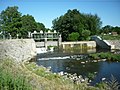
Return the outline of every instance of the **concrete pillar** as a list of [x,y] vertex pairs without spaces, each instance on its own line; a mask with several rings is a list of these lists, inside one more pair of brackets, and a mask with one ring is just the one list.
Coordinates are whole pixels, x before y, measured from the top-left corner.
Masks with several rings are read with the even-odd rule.
[[47,51],[47,33],[45,31],[44,36],[44,45]]
[[17,33],[17,38],[18,40],[18,36],[19,36]]
[[62,44],[63,48],[64,50],[65,48],[65,44]]
[[71,44],[71,47],[74,47],[74,44]]
[[59,35],[58,38],[58,47],[61,46],[62,40],[61,35]]
[[10,34],[10,39],[12,39],[11,35]]
[[45,38],[44,45],[47,51],[47,38]]

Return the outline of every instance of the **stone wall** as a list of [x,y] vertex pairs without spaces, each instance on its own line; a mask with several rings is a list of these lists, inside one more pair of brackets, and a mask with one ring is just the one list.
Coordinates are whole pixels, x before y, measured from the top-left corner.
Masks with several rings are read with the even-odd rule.
[[110,43],[110,44],[115,46],[115,49],[120,49],[120,40],[105,40]]
[[18,62],[24,61],[25,60],[29,60],[36,56],[36,48],[35,43],[33,39],[13,39],[9,40],[0,40],[0,59],[2,60],[8,58],[12,59]]

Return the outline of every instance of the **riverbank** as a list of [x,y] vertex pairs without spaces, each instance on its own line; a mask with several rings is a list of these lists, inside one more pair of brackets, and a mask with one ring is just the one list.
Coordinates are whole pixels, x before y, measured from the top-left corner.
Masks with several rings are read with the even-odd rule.
[[89,90],[87,89],[91,90],[95,90],[95,87],[89,86],[86,84],[85,83],[75,84],[71,81],[62,77],[62,76],[55,74],[52,73],[47,70],[46,68],[42,67],[38,67],[35,63],[31,63],[25,62],[18,65],[16,65],[16,63],[9,59],[10,60],[4,60],[2,63],[0,60],[0,70],[3,70],[0,73],[0,77],[3,77],[1,78],[0,79],[0,89],[7,90],[20,90],[18,89],[27,90]]

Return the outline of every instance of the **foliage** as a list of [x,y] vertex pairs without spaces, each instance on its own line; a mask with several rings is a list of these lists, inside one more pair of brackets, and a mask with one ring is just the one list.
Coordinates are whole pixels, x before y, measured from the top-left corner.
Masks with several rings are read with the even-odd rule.
[[120,89],[120,85],[116,79],[112,74],[110,80],[104,81],[95,85],[101,90],[119,90]]
[[77,41],[79,37],[79,33],[77,32],[72,32],[70,35],[69,33],[68,40],[73,41]]
[[16,6],[12,7],[7,7],[7,9],[2,11],[0,15],[0,24],[2,31],[9,33],[13,36],[11,37],[16,37],[16,32],[17,34],[20,29],[22,25],[21,22],[21,14],[22,13],[18,12],[18,7]]
[[95,77],[96,76],[95,73],[88,73],[88,76],[87,77],[91,80],[93,80]]
[[[82,35],[82,31],[85,30],[89,30],[91,31],[91,35],[97,34],[99,29],[100,29],[101,25],[101,23],[100,19],[97,15],[85,14],[80,13],[77,9],[72,9],[74,10],[68,10],[67,13],[64,14],[64,15],[57,18],[53,20],[53,29],[59,31],[62,35],[62,39],[63,41],[67,41],[69,38],[68,39],[70,33],[71,34],[73,32],[78,32],[80,36]],[[77,40],[81,40],[80,38]]]
[[119,90],[120,86],[120,84],[118,83],[116,78],[112,75],[111,74],[111,78],[107,83],[107,87],[108,85],[109,90]]
[[82,40],[90,40],[90,36],[89,38],[91,32],[88,30],[83,30],[82,32],[82,36],[83,36]]
[[118,54],[114,54],[109,52],[103,53],[105,52],[103,52],[99,53],[89,54],[89,57],[93,59],[106,59],[112,61],[120,61],[120,55]]
[[107,34],[113,32],[117,32],[117,34],[120,34],[120,27],[116,26],[114,27],[109,25],[105,25],[107,26],[102,27],[101,33],[103,33]]
[[38,21],[37,26],[37,30],[35,31],[40,32],[41,30],[44,31],[45,31],[45,27],[43,23],[39,23]]
[[26,14],[28,15],[23,15],[21,19],[22,21],[22,28],[28,31],[29,31],[33,32],[36,28],[37,25],[36,24],[34,17],[32,15]]
[[[16,67],[12,61],[8,59],[9,60],[3,61],[5,60],[0,61],[0,90],[32,90],[32,88],[30,84],[28,82],[25,75],[24,75],[19,71],[18,67]],[[14,66],[14,70],[13,68]]]
[[21,38],[27,38],[28,36],[28,32],[38,31],[39,32],[41,30],[43,30],[44,32],[45,28],[44,24],[37,22],[35,20],[33,16],[28,14],[27,15],[23,15],[23,17],[19,11],[18,12],[18,7],[16,6],[12,6],[14,7],[8,7],[0,13],[0,33],[2,30],[2,34],[6,35],[5,34],[9,35],[9,34],[13,37],[11,38],[16,38],[18,33],[18,37]]
[[99,90],[109,90],[106,83],[104,82],[100,82],[102,83],[97,83],[96,86],[97,88],[98,86]]

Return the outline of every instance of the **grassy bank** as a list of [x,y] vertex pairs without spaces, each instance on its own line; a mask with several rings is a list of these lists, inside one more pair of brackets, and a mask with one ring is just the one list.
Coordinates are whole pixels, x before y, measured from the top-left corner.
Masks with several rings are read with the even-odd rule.
[[0,60],[0,71],[1,69],[0,76],[0,90],[96,90],[95,87],[89,86],[85,83],[77,84],[76,84],[72,81],[64,78],[57,74],[54,74],[47,69],[46,68],[37,66],[35,63],[28,63],[22,64],[24,63],[19,64],[19,65],[15,63],[11,60],[7,59],[8,60]]
[[53,73],[48,70],[50,69],[47,69],[41,66],[37,66],[35,63],[31,63],[29,64],[25,64],[27,68],[28,69],[37,75],[41,78],[42,78],[44,79],[40,82],[44,82],[40,84],[42,85],[40,86],[45,86],[43,87],[44,89],[45,90],[96,90],[96,87],[89,86],[88,87],[87,82],[81,83],[75,83],[71,80],[67,78],[63,77],[58,74]]
[[102,59],[106,59],[108,61],[119,61],[120,63],[120,54],[116,54],[108,52],[105,53],[103,52],[99,53],[90,54],[89,57],[92,59],[97,59],[95,60]]
[[6,60],[0,60],[0,90],[33,90],[31,86],[31,84],[29,84],[29,83],[25,75],[24,75],[21,67],[17,66],[16,65],[15,63],[8,59]]
[[120,40],[120,35],[115,36],[111,35],[103,35],[99,36],[103,38],[101,39],[108,40]]

